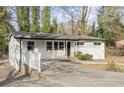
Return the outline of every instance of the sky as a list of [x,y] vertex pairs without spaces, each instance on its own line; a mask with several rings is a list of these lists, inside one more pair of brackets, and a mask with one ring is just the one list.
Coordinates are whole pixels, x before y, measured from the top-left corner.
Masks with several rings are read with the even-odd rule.
[[[61,10],[56,7],[53,9],[53,11],[52,15],[57,17],[58,23],[65,22],[70,20],[70,17],[69,16],[63,17],[63,12],[61,12]],[[89,24],[93,24],[91,23],[96,22],[97,18],[97,9],[100,7],[94,6],[93,5],[91,13],[89,17],[89,21],[88,19]],[[70,8],[77,7],[78,8],[80,6],[70,6]]]

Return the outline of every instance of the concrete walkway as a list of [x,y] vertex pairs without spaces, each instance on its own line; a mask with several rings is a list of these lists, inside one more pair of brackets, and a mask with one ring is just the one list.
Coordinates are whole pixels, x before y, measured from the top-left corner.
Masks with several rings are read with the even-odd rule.
[[[34,80],[33,80],[28,77],[23,78],[18,80],[16,80],[10,83],[11,82],[9,82],[1,86],[5,86],[22,87],[30,87],[32,86],[37,87],[41,86],[40,87],[72,87],[115,87],[124,86],[124,73],[113,72],[105,71],[101,71],[93,69],[83,66],[79,64],[72,64],[67,62],[63,62],[55,61],[55,62],[51,64],[49,68],[45,70],[41,73],[41,78]],[[1,84],[2,81],[0,81],[0,85]]]

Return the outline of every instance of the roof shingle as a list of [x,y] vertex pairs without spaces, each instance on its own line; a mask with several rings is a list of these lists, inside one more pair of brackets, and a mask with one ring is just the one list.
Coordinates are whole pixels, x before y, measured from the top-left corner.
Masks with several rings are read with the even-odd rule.
[[44,33],[36,33],[26,32],[20,31],[16,32],[14,30],[11,34],[17,39],[35,39],[50,40],[92,40],[105,41],[103,39],[90,36],[82,35],[66,35],[58,34]]

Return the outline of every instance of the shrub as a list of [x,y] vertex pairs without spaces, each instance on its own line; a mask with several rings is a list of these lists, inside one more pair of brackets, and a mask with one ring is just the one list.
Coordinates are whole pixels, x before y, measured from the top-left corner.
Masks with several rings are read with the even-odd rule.
[[88,54],[84,54],[83,56],[82,54],[81,60],[92,60],[93,59],[93,55]]
[[92,60],[93,58],[93,56],[89,54],[81,54],[83,53],[79,51],[77,51],[77,55],[75,51],[74,53],[74,56],[78,58],[80,60]]
[[83,55],[82,54],[82,52],[78,51],[77,52],[77,56]]
[[82,52],[78,51],[77,50],[77,55],[75,51],[74,53],[74,56],[78,58],[79,59],[81,59],[82,55]]
[[116,72],[120,71],[120,68],[116,65],[114,61],[109,61],[106,67],[106,70],[111,71],[115,71]]

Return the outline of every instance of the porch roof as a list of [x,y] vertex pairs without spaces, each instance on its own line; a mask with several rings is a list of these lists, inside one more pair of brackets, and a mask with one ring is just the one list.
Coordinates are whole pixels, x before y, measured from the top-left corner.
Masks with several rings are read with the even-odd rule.
[[32,39],[47,40],[91,40],[104,41],[103,39],[90,36],[82,35],[66,35],[58,34],[44,33],[36,33],[26,32],[20,31],[16,32],[18,31],[15,31],[11,32],[11,34],[12,35],[17,39]]

